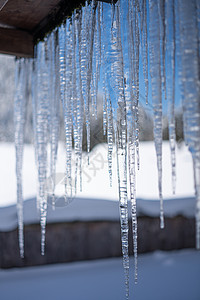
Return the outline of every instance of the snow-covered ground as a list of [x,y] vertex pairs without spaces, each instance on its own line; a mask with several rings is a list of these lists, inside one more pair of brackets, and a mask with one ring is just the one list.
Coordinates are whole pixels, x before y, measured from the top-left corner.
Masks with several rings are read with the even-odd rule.
[[[53,300],[57,299],[62,300],[120,300],[125,299],[124,281],[122,263],[122,258],[109,259],[86,262],[81,262],[29,268],[6,270],[0,270],[0,299],[5,300],[27,300],[44,299]],[[200,274],[200,252],[193,250],[180,250],[182,251],[164,252],[156,252],[149,254],[139,255],[138,262],[139,269],[138,278],[138,284],[134,285],[132,265],[131,259],[130,284],[130,300],[200,300],[200,286],[199,282]]]
[[[33,300],[37,299],[60,300],[118,300],[125,299],[124,280],[122,258],[85,262],[81,262],[29,268],[6,270],[0,270],[0,299],[7,300]],[[131,260],[130,283],[130,300],[161,300],[200,300],[200,287],[199,283],[200,273],[200,252],[193,250],[182,250],[170,252],[157,252],[143,255],[139,255],[138,268],[139,266],[138,284],[134,286],[132,260]],[[90,166],[87,165],[85,157],[83,168],[83,193],[79,192],[73,202],[67,206],[62,201],[57,203],[55,212],[49,204],[48,213],[48,222],[82,220],[119,219],[118,202],[110,200],[118,200],[118,194],[116,172],[116,160],[113,161],[113,185],[110,189],[107,170],[107,149],[105,145],[99,145],[90,153]],[[164,201],[165,214],[169,216],[180,214],[194,216],[195,206],[191,155],[184,146],[177,149],[177,187],[175,197],[171,191],[171,177],[169,147],[168,143],[163,143],[163,168],[164,172],[163,179]],[[0,144],[0,182],[2,183],[0,191],[0,230],[10,230],[17,226],[16,200],[15,157],[14,146],[10,144]],[[156,157],[153,142],[141,143],[140,150],[141,168],[137,175],[137,201],[138,214],[148,214],[154,216],[159,215],[159,207],[157,185]],[[36,173],[33,147],[26,145],[24,156],[24,196],[25,200],[24,211],[25,223],[34,223],[40,219],[35,206],[36,184]],[[62,177],[64,172],[64,149],[61,145],[59,152],[59,158],[57,170],[58,178]],[[58,185],[58,189],[63,188],[62,184]]]

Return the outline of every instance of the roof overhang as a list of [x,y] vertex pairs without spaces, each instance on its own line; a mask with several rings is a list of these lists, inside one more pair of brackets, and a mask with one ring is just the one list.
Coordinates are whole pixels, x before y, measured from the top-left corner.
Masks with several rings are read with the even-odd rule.
[[[34,53],[34,44],[39,40],[43,39],[45,35],[61,23],[65,18],[70,16],[74,10],[85,4],[85,0],[0,0],[0,53],[9,54],[21,57],[33,57]],[[101,0],[105,2],[117,2],[110,0]]]

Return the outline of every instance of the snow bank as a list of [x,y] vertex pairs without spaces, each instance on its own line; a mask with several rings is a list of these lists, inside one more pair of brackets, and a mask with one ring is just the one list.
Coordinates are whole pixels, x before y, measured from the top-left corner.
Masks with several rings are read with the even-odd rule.
[[[112,189],[109,184],[107,168],[107,145],[101,144],[94,148],[90,155],[90,166],[87,165],[87,155],[83,160],[83,192],[78,192],[77,197],[116,200],[118,199],[118,193],[116,171],[116,154],[114,149],[113,168],[113,184]],[[165,199],[193,197],[194,193],[193,172],[191,155],[185,146],[182,143],[177,150],[177,174],[176,195],[172,195],[171,180],[170,151],[168,142],[163,142],[163,194]],[[141,165],[140,169],[137,173],[137,197],[144,199],[158,199],[157,179],[156,156],[153,142],[140,142],[140,159]],[[0,181],[4,183],[0,190],[0,206],[7,206],[16,203],[16,190],[15,167],[15,150],[13,144],[0,143]],[[36,196],[36,172],[34,154],[34,148],[30,145],[25,145],[24,155],[23,176],[24,199],[29,199]],[[65,161],[65,150],[61,143],[59,148],[57,170],[58,173],[64,173]]]
[[[63,200],[62,202],[63,206],[58,207],[53,211],[51,205],[49,205],[47,215],[47,223],[69,222],[78,221],[119,221],[119,213],[118,202],[116,201],[93,199],[75,198],[70,204],[66,206]],[[165,200],[164,204],[165,216],[168,217],[172,217],[178,215],[182,215],[188,217],[194,217],[195,213],[195,198],[184,198],[186,199]],[[17,228],[17,214],[16,205],[12,205],[12,206],[0,208],[0,231],[8,231]],[[158,200],[150,200],[137,199],[137,215],[139,216],[144,215],[154,217],[159,217],[160,213],[159,208],[160,208]],[[39,223],[40,215],[36,208],[36,201],[34,198],[24,202],[24,224],[34,224]]]
[[[119,220],[118,205],[117,201],[109,201],[112,200],[118,200],[118,192],[116,172],[116,154],[114,150],[113,169],[113,184],[112,188],[110,187],[107,169],[107,145],[101,144],[94,148],[90,155],[90,166],[87,165],[87,155],[83,160],[83,192],[78,192],[76,197],[72,203],[67,206],[61,199],[57,203],[56,211],[52,211],[51,205],[49,205],[48,214],[48,222],[53,222],[83,220]],[[192,164],[191,155],[183,144],[177,151],[177,184],[176,195],[172,195],[171,188],[171,175],[169,146],[167,142],[163,142],[163,183],[164,205],[165,215],[170,217],[181,214],[190,217],[194,217],[195,207]],[[140,155],[141,167],[137,175],[137,199],[138,215],[142,215],[159,216],[159,208],[157,182],[156,157],[153,142],[143,142],[140,146]],[[15,157],[15,150],[13,144],[0,143],[0,180],[3,184],[0,190],[0,230],[9,230],[17,227],[16,198]],[[30,145],[25,145],[24,157],[23,178],[24,196],[25,200],[24,211],[25,224],[38,223],[39,219],[34,199],[36,194],[36,173],[34,155],[34,148]],[[59,151],[57,169],[58,176],[64,174],[65,151],[61,144]],[[58,184],[58,187],[63,189],[63,185]]]

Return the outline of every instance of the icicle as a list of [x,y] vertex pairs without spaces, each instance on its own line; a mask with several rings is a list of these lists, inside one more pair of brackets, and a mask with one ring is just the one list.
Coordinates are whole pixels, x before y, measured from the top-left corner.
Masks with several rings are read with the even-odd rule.
[[113,123],[112,106],[110,97],[107,101],[107,114],[108,118],[107,122],[108,126],[107,129],[107,133],[108,151],[108,171],[109,175],[110,185],[112,188],[112,163],[113,145]]
[[127,136],[126,132],[127,128],[126,117],[126,106],[124,86],[123,54],[122,50],[121,33],[121,27],[120,20],[119,7],[117,4],[115,14],[116,12],[116,20],[114,21],[112,30],[113,32],[113,38],[115,43],[116,51],[116,80],[116,88],[118,88],[118,98],[117,121],[117,150],[118,172],[119,195],[120,207],[121,235],[122,244],[123,262],[125,276],[126,294],[127,300],[129,296],[129,265],[128,242],[128,212],[127,189]]
[[82,35],[82,12],[80,12],[79,22],[77,24],[77,38],[78,54],[77,65],[78,65],[77,69],[78,75],[77,73],[78,82],[77,87],[79,95],[78,110],[79,115],[78,118],[78,124],[79,144],[78,148],[79,148],[78,152],[79,158],[79,162],[80,182],[80,191],[82,191],[82,150],[83,130],[83,117],[84,119],[83,111],[84,103],[83,94],[83,90],[81,72],[81,55]]
[[83,98],[82,89],[81,66],[81,32],[82,16],[81,12],[76,14],[76,17],[72,23],[72,31],[73,39],[72,37],[73,55],[72,61],[73,65],[72,67],[73,73],[73,83],[72,87],[73,103],[73,119],[74,137],[75,161],[76,159],[75,168],[75,181],[74,185],[76,194],[77,179],[78,171],[80,172],[80,189],[82,185],[81,181],[82,179],[81,175],[82,153],[82,139],[83,117]]
[[150,66],[152,89],[152,99],[154,111],[154,136],[156,153],[157,157],[158,177],[158,183],[160,203],[160,227],[164,229],[164,217],[163,206],[162,183],[162,93],[161,70],[161,64],[160,41],[160,27],[159,23],[158,10],[157,0],[149,0],[149,16],[150,20],[149,24],[150,40]]
[[[128,12],[128,19],[129,37],[128,41],[129,57],[129,79],[127,83],[126,90],[127,112],[127,123],[128,145],[128,160],[129,172],[130,192],[132,219],[133,245],[135,269],[135,283],[137,283],[137,227],[136,204],[136,187],[135,183],[136,179],[135,172],[135,159],[136,161],[135,153],[135,149],[138,153],[138,157],[139,159],[138,132],[138,110],[139,86],[136,89],[134,84],[139,85],[139,49],[139,45],[135,46],[135,41],[139,44],[138,37],[139,36],[138,27],[137,23],[134,21],[136,14],[136,8],[131,1],[129,1]],[[135,10],[135,14],[133,13]],[[139,162],[138,167],[139,169]]]
[[[94,34],[96,26],[96,13],[97,3],[94,1],[92,1],[91,10],[91,21],[90,28],[91,28],[88,42],[89,46],[88,50],[87,63],[87,76],[86,91],[85,110],[86,120],[87,140],[87,151],[89,154],[90,148],[90,112],[91,92],[92,73],[93,65],[93,54],[94,38]],[[89,163],[89,155],[88,157],[88,165]]]
[[[106,44],[105,35],[105,24],[103,21],[104,16],[103,13],[103,4],[101,7],[101,13],[102,31],[102,43],[101,41],[102,49],[101,53],[102,57],[102,61],[103,83],[103,134],[106,135],[107,123],[107,98],[106,85],[107,87],[106,80],[106,65],[105,67],[106,61],[106,47],[105,42]],[[109,92],[108,93],[109,95]]]
[[129,2],[128,17],[128,21],[129,37],[128,41],[129,51],[129,64],[130,84],[130,88],[131,98],[135,100],[133,104],[135,109],[134,119],[135,117],[135,141],[137,156],[137,167],[139,171],[140,162],[139,159],[139,123],[138,114],[139,92],[139,48],[140,44],[139,33],[139,23],[138,10],[137,3],[134,3],[130,0]]
[[[73,69],[72,76],[72,97],[73,117],[73,136],[74,140],[75,160],[76,160],[75,167],[75,173],[74,184],[75,192],[76,194],[77,182],[78,160],[79,146],[79,141],[78,122],[78,98],[77,79],[77,67],[76,60],[77,52],[76,54],[77,48],[77,44],[76,46],[77,41],[76,36],[76,30],[75,26],[77,26],[77,22],[78,16],[77,14],[72,21],[72,54],[73,52],[72,59],[72,71]],[[72,193],[71,196],[72,198]]]
[[36,152],[37,156],[38,178],[38,197],[40,205],[41,222],[41,254],[44,255],[45,249],[45,237],[46,225],[47,203],[46,187],[47,171],[47,152],[48,130],[49,108],[48,85],[48,73],[46,51],[46,43],[39,43],[37,47],[37,62],[36,60],[37,68],[37,92],[38,90],[37,98],[37,102],[33,104],[35,107],[34,111],[36,115],[34,118],[36,122],[34,130],[35,130],[36,143],[35,147],[37,148]]
[[106,135],[107,123],[107,108],[106,101],[107,103],[106,98],[105,83],[105,82],[104,78],[103,80],[104,81],[103,86],[103,134]]
[[[71,23],[67,20],[66,26],[67,34],[65,44],[66,57],[65,55],[66,61],[66,68],[64,65],[65,71],[63,74],[64,78],[66,78],[66,83],[64,88],[65,90],[65,100],[63,109],[64,113],[65,128],[66,144],[66,177],[65,188],[66,200],[71,198],[72,194],[72,141],[72,137],[73,115],[73,105],[72,101],[73,97],[72,85],[73,79],[73,48],[72,31],[72,27]],[[60,60],[62,60],[62,57],[60,57]]]
[[50,166],[50,175],[52,186],[52,206],[55,210],[55,186],[56,166],[57,154],[59,134],[59,127],[60,117],[59,113],[60,101],[59,96],[60,98],[59,81],[59,74],[57,64],[58,66],[58,57],[57,48],[56,33],[54,30],[48,39],[48,63],[49,67],[48,74],[49,75],[48,82],[49,97],[50,101],[49,103],[50,107],[49,106],[50,113],[49,118],[50,140],[51,151]]
[[128,86],[127,84],[126,91],[126,96],[127,118],[127,130],[128,152],[128,167],[129,175],[130,193],[132,222],[133,242],[134,261],[135,267],[135,283],[137,283],[137,225],[136,204],[136,183],[135,162],[136,159],[135,154],[135,146],[136,148],[135,141],[136,137],[135,126],[135,111],[133,102],[134,102],[133,98],[131,97],[132,91],[132,85],[128,90]]
[[118,173],[119,196],[120,206],[120,211],[121,233],[122,248],[123,258],[123,264],[125,276],[126,294],[127,300],[129,296],[129,267],[128,244],[128,214],[127,191],[127,184],[126,153],[126,130],[125,109],[122,103],[119,109],[119,122],[118,126],[118,130],[117,141],[118,139],[117,148]]
[[98,84],[98,49],[97,40],[98,42],[97,36],[97,32],[96,23],[95,21],[94,38],[94,46],[93,57],[92,70],[91,87],[91,111],[92,115],[96,120],[97,118],[97,102]]
[[134,143],[130,138],[129,143],[129,155],[128,153],[129,159],[129,171],[130,191],[130,195],[131,203],[132,211],[131,209],[132,215],[132,221],[133,241],[133,249],[134,257],[135,273],[134,271],[135,277],[135,283],[137,283],[137,276],[138,278],[137,271],[137,224],[136,205],[136,183],[135,164],[135,147]]
[[[107,153],[108,160],[108,172],[109,176],[110,186],[112,186],[112,166],[113,144],[113,122],[115,122],[115,120],[113,120],[113,109],[110,92],[111,92],[111,87],[109,81],[110,80],[109,75],[111,71],[112,73],[112,64],[111,64],[109,69],[106,63],[107,62],[106,60],[110,61],[108,54],[108,41],[110,41],[111,36],[106,32],[105,23],[103,22],[104,18],[104,16],[103,5],[101,9],[102,31],[102,58],[103,80],[103,130],[104,136],[106,133],[106,128],[107,130],[108,155]],[[110,30],[109,33],[111,32]]]
[[[60,84],[61,98],[63,106],[64,120],[65,125],[66,153],[66,165],[65,188],[65,201],[68,202],[68,199],[71,198],[72,190],[72,180],[71,169],[72,147],[72,105],[71,101],[72,97],[72,91],[71,87],[72,79],[72,48],[71,29],[71,25],[67,21],[66,25],[62,25],[59,29],[58,35],[59,39],[59,45],[60,79]],[[67,32],[65,31],[67,27]]]
[[166,87],[168,103],[169,110],[168,108],[169,128],[169,136],[171,155],[172,177],[172,188],[173,194],[175,194],[176,178],[176,163],[175,144],[176,140],[175,125],[175,112],[174,110],[175,102],[175,55],[176,51],[175,46],[175,13],[174,0],[168,0],[166,3],[166,37],[167,35],[166,44],[166,52],[167,50],[166,60],[168,68],[167,69],[167,83]]
[[[38,73],[38,69],[37,58],[37,46],[34,47],[35,58],[33,59],[32,66],[31,80],[32,86],[31,92],[32,102],[32,106],[33,124],[34,144],[35,154],[35,163],[38,169],[38,158],[36,142],[37,140],[37,132],[36,128],[37,124],[37,110],[38,92],[38,76],[37,78]],[[37,195],[36,200],[36,207],[39,214],[40,212],[40,207],[39,198]]]
[[148,46],[147,27],[147,5],[146,0],[143,0],[142,11],[142,17],[141,24],[142,22],[141,29],[141,37],[142,55],[143,73],[145,85],[145,94],[146,104],[148,104],[148,90],[149,86],[148,73]]
[[93,66],[93,80],[94,84],[93,107],[92,112],[93,110],[93,115],[97,120],[97,102],[98,90],[98,86],[100,78],[100,74],[101,56],[101,7],[102,3],[98,2],[97,6],[96,21],[96,26],[94,34],[94,58],[95,60]]
[[159,18],[160,30],[160,44],[161,50],[160,48],[161,54],[161,72],[163,89],[165,100],[166,98],[166,78],[165,61],[166,43],[166,33],[165,14],[165,1],[163,0],[157,0]]
[[[104,70],[105,78],[105,87],[107,102],[107,121],[110,122],[110,104],[109,99],[111,99],[112,107],[113,125],[117,150],[117,159],[118,181],[119,191],[120,213],[121,232],[122,248],[126,290],[126,297],[128,300],[129,294],[129,266],[128,243],[128,211],[127,188],[127,150],[126,117],[126,106],[124,86],[124,66],[121,36],[120,7],[118,4],[112,10],[111,28],[111,30],[106,30],[103,26],[103,61],[105,61],[105,72]],[[110,128],[108,123],[107,131],[108,139],[109,139]]]
[[200,141],[200,103],[199,99],[200,91],[199,62],[199,52],[198,27],[196,3],[195,0],[189,2],[186,0],[180,1],[178,0],[179,25],[180,43],[179,47],[180,71],[180,76],[182,91],[183,103],[185,140],[192,154],[193,159],[196,202],[196,247],[200,249]]
[[15,106],[14,110],[15,132],[15,138],[16,160],[16,166],[17,188],[17,203],[18,225],[19,243],[20,255],[23,259],[24,255],[24,240],[23,209],[23,200],[22,177],[22,171],[23,157],[24,135],[25,123],[26,115],[26,111],[28,96],[28,67],[29,65],[27,60],[23,59],[19,59],[16,63],[16,85]]

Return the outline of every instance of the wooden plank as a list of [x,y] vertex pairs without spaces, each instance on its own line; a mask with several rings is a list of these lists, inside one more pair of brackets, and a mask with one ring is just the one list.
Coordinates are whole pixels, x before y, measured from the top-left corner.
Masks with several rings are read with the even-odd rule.
[[[120,226],[119,221],[102,220],[102,221],[97,220],[95,221],[85,221],[54,223],[48,223],[46,233],[46,252],[44,256],[40,256],[40,243],[41,229],[39,224],[25,225],[24,231],[25,237],[25,259],[21,259],[18,250],[18,233],[17,229],[5,232],[1,230],[0,235],[1,248],[0,255],[0,268],[4,268],[21,267],[47,264],[96,259],[108,257],[116,257],[121,255]],[[165,228],[161,230],[159,225],[160,221],[159,218],[152,218],[146,216],[142,217],[138,217],[138,253],[144,253],[154,251],[159,249],[167,251],[195,247],[195,222],[194,218],[186,218],[182,216],[178,216],[171,218],[165,218],[166,224]],[[129,234],[129,241],[130,253],[132,253],[132,238]],[[128,231],[132,231],[131,225]],[[58,255],[59,252],[63,255]]]
[[[33,45],[38,41],[43,39],[47,33],[51,32],[53,29],[61,24],[65,18],[71,16],[72,12],[85,4],[85,0],[8,0],[0,0],[0,53],[4,53],[18,56],[31,57],[33,56]],[[96,1],[111,2],[115,3],[118,0],[98,0]]]
[[32,35],[25,31],[15,29],[7,28],[0,28],[0,53],[13,55],[21,57],[32,57],[34,52],[33,39]]
[[29,31],[33,31],[36,26],[57,6],[60,1],[61,0],[9,0],[8,2],[0,12],[0,23]]

